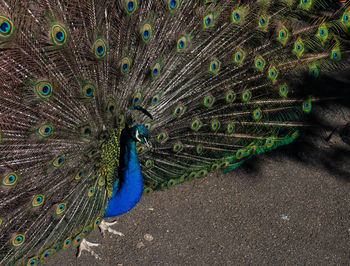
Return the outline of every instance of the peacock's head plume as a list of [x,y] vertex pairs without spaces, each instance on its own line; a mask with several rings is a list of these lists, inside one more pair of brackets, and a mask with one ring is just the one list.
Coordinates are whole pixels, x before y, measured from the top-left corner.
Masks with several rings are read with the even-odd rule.
[[150,137],[150,134],[148,129],[146,126],[138,124],[131,128],[131,137],[137,142],[141,142],[139,143],[149,145],[149,143],[148,141]]

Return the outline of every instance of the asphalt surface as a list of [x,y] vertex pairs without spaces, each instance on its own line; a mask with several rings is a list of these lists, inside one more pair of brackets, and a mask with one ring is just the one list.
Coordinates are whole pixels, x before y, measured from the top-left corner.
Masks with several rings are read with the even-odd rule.
[[331,126],[317,138],[311,135],[305,139],[253,159],[238,169],[227,174],[220,173],[212,174],[200,179],[179,185],[165,192],[155,192],[151,195],[143,198],[136,208],[117,218],[118,224],[113,227],[124,233],[124,237],[112,235],[104,239],[97,229],[88,236],[89,241],[102,244],[94,249],[102,259],[98,260],[86,252],[77,260],[75,247],[59,252],[48,261],[46,265],[278,265],[350,265],[349,247],[350,239],[350,146],[344,143],[336,132],[327,143],[321,138],[328,135],[333,126],[341,125],[350,120],[349,110],[346,112],[328,113],[324,116]]

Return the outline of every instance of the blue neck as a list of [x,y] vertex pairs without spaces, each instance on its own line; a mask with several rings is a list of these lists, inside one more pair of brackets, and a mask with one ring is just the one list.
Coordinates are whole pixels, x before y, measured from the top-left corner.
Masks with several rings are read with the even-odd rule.
[[121,163],[120,167],[122,167],[120,172],[120,186],[118,189],[119,183],[117,180],[114,184],[112,197],[110,198],[104,217],[107,218],[117,216],[127,212],[135,206],[139,201],[142,195],[143,191],[143,180],[140,166],[136,150],[136,144],[134,140],[130,136],[126,136],[124,143],[120,143],[125,147],[121,147]]

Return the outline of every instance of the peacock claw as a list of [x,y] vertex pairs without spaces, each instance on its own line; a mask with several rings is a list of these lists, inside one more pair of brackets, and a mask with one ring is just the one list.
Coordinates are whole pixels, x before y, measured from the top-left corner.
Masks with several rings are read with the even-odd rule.
[[106,231],[110,232],[108,233],[113,233],[113,234],[121,236],[126,236],[121,232],[117,231],[111,228],[111,226],[117,224],[117,221],[113,222],[106,222],[103,220],[102,220],[99,226],[100,230],[105,238],[106,234]]
[[80,244],[79,246],[78,253],[77,257],[79,258],[83,250],[86,250],[88,252],[97,259],[100,260],[101,260],[101,257],[97,256],[99,255],[93,251],[91,247],[99,246],[100,244],[93,243],[89,242],[84,238]]

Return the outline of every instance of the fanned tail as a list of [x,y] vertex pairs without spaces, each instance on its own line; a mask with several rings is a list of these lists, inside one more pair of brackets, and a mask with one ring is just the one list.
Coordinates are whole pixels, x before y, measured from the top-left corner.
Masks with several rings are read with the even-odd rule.
[[291,142],[296,139],[305,125],[303,119],[318,99],[310,95],[303,95],[302,77],[306,73],[313,78],[348,66],[348,61],[342,59],[349,54],[348,35],[350,9],[348,4],[339,7],[338,1],[312,0],[183,1],[179,0],[149,1],[126,0],[72,1],[65,0],[27,1],[3,0],[0,4],[0,157],[0,264],[21,263],[32,265],[43,262],[60,249],[78,245],[100,221],[118,175],[120,146],[119,135],[126,123],[145,124],[151,132],[153,149],[139,144],[138,150],[146,186],[145,195],[156,189],[164,189],[218,170],[230,171],[252,156]]
[[[144,87],[134,95],[134,100],[147,105],[155,120],[147,124],[151,129],[155,149],[149,150],[143,146],[139,146],[147,187],[144,194],[148,194],[154,189],[164,189],[187,180],[197,178],[219,169],[230,171],[252,156],[294,141],[307,124],[303,122],[303,117],[311,111],[312,105],[320,99],[302,92],[302,83],[306,73],[314,79],[323,73],[329,73],[348,66],[348,62],[341,59],[349,54],[349,47],[343,40],[348,38],[348,11],[347,6],[340,8],[338,1],[242,1],[235,3],[228,1],[208,1],[189,10],[185,3],[179,1],[179,10],[172,14],[169,33],[175,37],[177,47],[173,46],[167,53],[161,54],[162,67],[159,76],[155,77],[150,88]],[[153,49],[161,51],[165,44],[162,43]],[[183,13],[190,14],[184,23]]]

